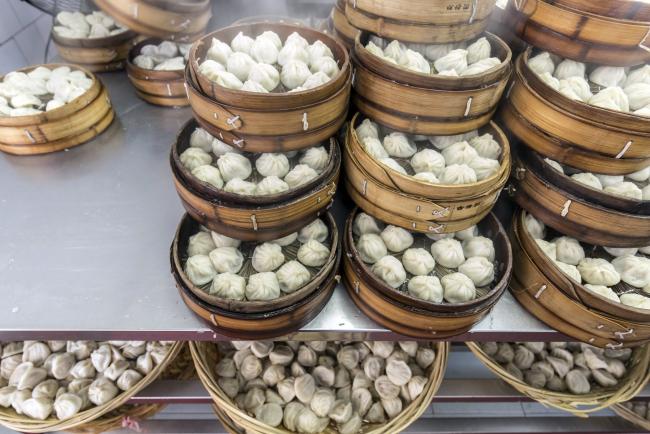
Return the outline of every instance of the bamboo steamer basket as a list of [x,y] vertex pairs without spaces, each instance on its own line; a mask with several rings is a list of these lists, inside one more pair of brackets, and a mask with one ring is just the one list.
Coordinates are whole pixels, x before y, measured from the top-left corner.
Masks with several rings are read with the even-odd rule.
[[119,1],[101,0],[95,0],[96,5],[122,25],[140,34],[180,42],[189,42],[194,40],[204,33],[212,16],[211,2],[207,0],[186,0],[181,2],[146,0],[123,0]]
[[[514,263],[511,285],[511,292],[526,309],[539,319],[551,327],[572,338],[600,347],[611,348],[634,347],[648,342],[648,324],[613,317],[591,308],[567,295],[545,274],[544,261],[538,264],[532,254],[527,251],[523,241],[523,213],[515,217],[511,233]],[[548,268],[554,276],[559,273],[550,265]],[[592,296],[593,303],[599,302]]]
[[605,1],[575,0],[554,0],[554,4],[557,6],[611,18],[641,22],[650,22],[650,8],[646,2],[635,0],[622,0],[615,2]]
[[190,136],[198,124],[190,119],[182,129],[172,147],[170,154],[170,162],[176,190],[187,212],[196,220],[206,227],[234,238],[249,241],[267,241],[283,237],[297,230],[326,211],[332,204],[339,176],[341,160],[339,148],[334,138],[330,138],[327,146],[330,157],[328,165],[317,178],[291,191],[275,195],[247,197],[218,190],[196,179],[181,163],[179,156],[189,145]]
[[486,33],[494,50],[502,61],[501,65],[485,73],[462,77],[440,77],[418,73],[390,64],[369,53],[364,47],[369,35],[361,32],[356,39],[353,55],[355,69],[353,102],[363,114],[399,131],[425,135],[454,135],[482,127],[489,122],[505,89],[511,70],[510,64],[511,52],[505,43],[495,35]]
[[[360,209],[356,209],[349,217],[346,224],[344,238],[344,282],[349,295],[361,310],[373,320],[397,333],[420,339],[445,338],[464,333],[487,314],[498,300],[507,287],[512,269],[512,260],[510,244],[505,231],[495,216],[491,214],[478,224],[482,234],[494,240],[496,253],[495,282],[493,286],[478,289],[479,297],[469,302],[454,304],[429,302],[412,296],[405,291],[390,287],[372,273],[369,266],[362,261],[354,243],[352,228],[352,222]],[[438,273],[447,274],[450,270],[440,269]]]
[[[552,181],[561,180],[564,184],[571,185],[575,193],[583,189],[587,195],[587,189],[569,183],[573,182],[554,174],[550,181],[545,175],[554,169],[545,167],[545,172],[541,172],[535,165],[528,163],[528,159],[522,159],[514,165],[515,185],[514,198],[520,206],[533,214],[546,224],[560,232],[590,244],[611,247],[638,247],[650,244],[650,216],[609,208],[600,198],[606,194],[592,194],[587,197],[582,197],[563,189],[563,185],[557,185]],[[633,201],[612,197],[611,202],[628,203],[635,202],[647,212],[647,201]],[[538,161],[539,167],[548,163]]]
[[136,34],[132,31],[128,30],[116,35],[99,38],[93,38],[79,39],[62,37],[52,30],[51,37],[59,54],[65,61],[82,67],[90,71],[97,72],[105,72],[121,70],[125,67],[126,61],[130,50],[136,42]]
[[485,127],[482,132],[491,132],[502,148],[501,165],[498,173],[478,183],[463,185],[436,185],[422,182],[410,176],[406,176],[380,163],[368,154],[361,144],[356,133],[356,128],[362,119],[359,115],[355,115],[348,130],[347,145],[344,150],[344,157],[346,176],[345,185],[353,200],[368,213],[382,220],[413,231],[435,233],[449,233],[464,229],[483,219],[493,207],[510,173],[510,153],[507,138],[494,122]]
[[[53,69],[62,66],[68,66],[75,70],[81,70],[93,81],[92,85],[85,93],[59,108],[33,115],[14,117],[0,117],[0,150],[9,153],[19,155],[31,155],[47,153],[69,148],[84,143],[93,138],[105,130],[113,120],[114,114],[107,90],[96,76],[89,71],[74,65],[53,64],[41,65]],[[29,72],[41,64],[17,70],[21,72]]]
[[[294,434],[281,426],[277,428],[264,424],[237,407],[235,403],[228,397],[218,385],[217,378],[214,368],[221,357],[215,344],[205,342],[191,342],[190,346],[199,378],[212,398],[219,417],[226,416],[222,421],[230,433],[240,433],[239,427],[247,432],[262,434]],[[399,413],[396,417],[383,424],[364,424],[360,433],[365,434],[390,434],[400,432],[420,417],[427,409],[440,386],[446,369],[449,350],[449,342],[438,342],[433,345],[437,357],[427,371],[428,381],[422,393]],[[334,434],[338,431],[330,425],[323,434]]]
[[143,69],[134,64],[133,61],[145,45],[154,44],[159,44],[163,40],[156,38],[150,38],[142,41],[133,47],[129,53],[126,67],[129,79],[135,88],[139,97],[148,102],[155,105],[174,107],[180,107],[189,105],[185,88],[185,70],[171,71],[163,71]]
[[579,417],[586,417],[593,413],[604,409],[615,404],[626,401],[637,395],[645,386],[648,380],[648,364],[650,360],[650,348],[646,345],[635,350],[628,364],[628,371],[616,387],[606,388],[600,387],[586,394],[578,395],[565,392],[555,392],[545,389],[535,388],[511,375],[502,367],[485,353],[476,342],[466,342],[467,346],[481,362],[497,376],[522,394],[544,405],[568,412]]
[[434,2],[426,0],[404,1],[380,0],[348,0],[346,5],[345,12],[347,19],[354,27],[371,32],[385,38],[394,39],[416,43],[437,44],[466,41],[480,35],[487,27],[490,15],[495,5],[495,0],[477,0],[470,3],[461,4],[450,1]]
[[636,413],[631,409],[626,407],[625,404],[629,403],[631,404],[635,401],[633,400],[626,403],[618,403],[611,406],[610,409],[619,416],[628,422],[646,431],[650,431],[650,420],[647,419]]
[[331,26],[335,36],[339,38],[345,47],[350,51],[354,45],[356,37],[360,30],[350,24],[350,23],[345,15],[345,0],[338,0],[331,11],[330,18]]
[[338,232],[332,216],[328,214],[324,220],[330,231],[330,255],[325,265],[315,272],[312,281],[294,293],[267,302],[225,300],[209,295],[191,283],[184,271],[182,260],[190,235],[199,231],[199,225],[187,215],[181,221],[172,245],[171,254],[172,273],[181,297],[188,307],[218,333],[238,339],[268,339],[282,336],[297,330],[317,316],[331,296],[340,278],[337,274],[340,257],[340,248],[338,244]]
[[509,2],[507,10],[508,19],[521,39],[532,45],[569,59],[602,65],[621,66],[632,66],[645,63],[650,59],[649,41],[646,36],[650,27],[649,22],[639,22],[620,20],[609,18],[558,6],[542,0],[524,0]]
[[[350,91],[351,69],[347,50],[337,39],[319,31],[295,24],[265,22],[234,25],[206,35],[194,44],[191,50],[186,76],[188,97],[196,118],[204,128],[227,143],[250,152],[284,152],[301,149],[333,136],[343,123],[346,116]],[[290,33],[297,32],[311,43],[319,39],[330,48],[339,64],[340,72],[328,82],[313,89],[297,92],[256,93],[230,89],[218,85],[199,72],[199,65],[205,58],[213,38],[228,42],[240,32],[250,35],[256,35],[268,30],[276,32],[283,41]]]
[[64,431],[82,426],[110,413],[126,404],[130,398],[134,396],[162,375],[164,371],[168,368],[183,348],[184,342],[175,342],[162,362],[153,369],[150,373],[145,376],[133,387],[127,391],[121,393],[107,403],[101,406],[96,406],[80,412],[71,418],[64,420],[58,420],[54,416],[42,421],[29,418],[27,416],[17,414],[13,408],[0,408],[0,424],[12,430],[21,432],[38,433],[46,433],[58,431]]

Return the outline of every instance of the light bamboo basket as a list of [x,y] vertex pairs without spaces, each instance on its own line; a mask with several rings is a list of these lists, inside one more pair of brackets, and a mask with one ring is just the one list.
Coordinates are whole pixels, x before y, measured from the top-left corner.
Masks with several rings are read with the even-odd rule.
[[65,61],[79,66],[94,72],[101,72],[118,71],[125,67],[128,54],[131,49],[135,44],[137,35],[132,31],[128,30],[116,35],[106,37],[98,38],[76,39],[63,37],[52,31],[51,36],[53,42],[59,54]]
[[618,403],[611,406],[610,409],[619,416],[628,422],[646,431],[650,431],[650,420],[647,419],[634,412],[632,409],[625,407],[624,403]]
[[77,66],[61,64],[49,64],[45,65],[36,65],[18,70],[26,73],[40,66],[52,69],[62,66],[67,66],[74,70],[80,70],[93,80],[92,86],[82,95],[61,107],[50,111],[28,116],[10,117],[0,117],[0,151],[18,155],[33,155],[59,151],[82,144],[103,132],[111,123],[114,117],[114,112],[106,89],[98,78],[91,72]]
[[439,1],[433,2],[426,0],[347,0],[345,15],[352,26],[378,35],[382,37],[417,43],[437,44],[466,41],[475,37],[482,33],[487,27],[490,15],[495,5],[495,0],[477,0],[470,3],[461,4],[453,1]]
[[624,378],[620,380],[618,385],[613,388],[599,388],[587,394],[578,395],[535,388],[509,374],[506,370],[484,353],[478,344],[474,342],[466,342],[467,346],[482,363],[502,380],[524,395],[546,406],[566,411],[578,417],[586,417],[590,414],[604,409],[618,403],[626,401],[637,395],[645,386],[649,380],[648,367],[650,360],[650,347],[646,345],[635,350],[628,365],[629,370]]
[[176,71],[167,71],[149,70],[141,68],[133,63],[134,58],[138,55],[144,46],[150,44],[158,44],[163,41],[158,38],[148,38],[135,45],[129,52],[126,68],[128,77],[135,89],[138,96],[149,103],[156,105],[170,107],[180,107],[189,105],[189,103],[185,89],[185,73],[184,69]]
[[[282,427],[275,428],[262,423],[239,408],[220,388],[217,383],[217,377],[214,369],[220,357],[216,345],[206,342],[190,342],[190,347],[198,376],[219,410],[218,415],[224,414],[228,417],[224,424],[229,428],[229,432],[234,433],[232,428],[239,427],[249,433],[264,434],[294,434]],[[400,432],[420,417],[429,406],[441,383],[446,369],[449,350],[449,342],[439,342],[435,344],[436,357],[428,372],[429,380],[420,396],[410,403],[399,415],[382,425],[372,424],[364,424],[360,434],[392,434]],[[323,434],[334,434],[338,431],[330,426]]]
[[212,16],[212,8],[210,0],[184,0],[180,1],[158,0],[122,0],[118,1],[102,0],[95,0],[96,5],[122,25],[140,34],[178,42],[192,42],[203,34]]
[[132,388],[127,391],[121,393],[104,405],[93,407],[87,410],[82,411],[68,420],[59,420],[53,417],[42,421],[32,419],[25,416],[17,414],[13,408],[8,409],[0,408],[0,424],[10,429],[21,432],[36,433],[47,433],[57,431],[64,431],[87,424],[103,416],[108,414],[126,404],[130,398],[134,396],[158,378],[170,365],[181,351],[185,343],[177,342],[171,346],[170,350],[164,360],[152,370],[149,374],[145,376]]
[[605,1],[575,0],[554,0],[554,4],[560,7],[567,8],[602,16],[607,17],[640,22],[650,22],[650,8],[647,2],[636,0],[620,0],[615,2]]
[[348,50],[351,50],[354,45],[356,37],[360,30],[350,24],[350,23],[345,15],[345,0],[337,0],[331,11],[330,18],[330,26],[335,36],[341,40]]

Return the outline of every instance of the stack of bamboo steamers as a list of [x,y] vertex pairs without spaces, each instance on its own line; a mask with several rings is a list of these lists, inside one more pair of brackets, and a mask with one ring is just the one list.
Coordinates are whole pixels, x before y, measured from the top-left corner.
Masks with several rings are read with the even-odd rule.
[[[510,157],[508,141],[499,126],[491,120],[511,74],[511,53],[507,45],[496,36],[485,31],[495,1],[479,0],[466,7],[458,7],[451,2],[350,0],[338,3],[332,13],[335,34],[344,41],[354,38],[351,55],[354,66],[352,102],[359,111],[352,119],[347,135],[344,156],[346,190],[359,209],[350,216],[344,232],[344,283],[352,299],[365,314],[385,327],[404,335],[420,338],[442,338],[464,333],[488,313],[507,286],[511,265],[510,246],[505,232],[491,211],[510,173]],[[465,232],[491,238],[496,251],[494,280],[476,291],[476,295],[462,301],[452,302],[415,297],[407,288],[415,275],[407,274],[405,281],[390,285],[373,271],[377,269],[357,247],[360,234],[355,219],[364,220],[368,214],[390,233],[394,227],[408,230],[416,240],[411,247],[430,251],[432,243]],[[385,165],[372,153],[358,131],[374,124],[378,125],[380,148],[382,137],[397,132],[407,134],[419,151],[428,148],[441,151],[432,144],[441,136],[457,136],[450,143],[465,141],[472,137],[489,133],[501,151],[494,172],[478,181],[467,183],[431,183],[415,176],[407,158],[393,160],[399,167]],[[368,48],[382,37],[383,48],[394,40],[414,50],[449,50],[470,44],[482,37],[489,43],[491,56],[497,65],[487,71],[459,76],[451,76],[417,72],[377,55]],[[433,279],[455,272],[437,261]],[[395,259],[406,260],[388,246]]]
[[[514,79],[500,113],[503,124],[521,144],[518,159],[514,162],[512,191],[515,201],[526,211],[516,215],[511,232],[515,262],[512,289],[518,300],[533,314],[552,327],[575,339],[603,347],[637,346],[650,340],[650,316],[648,292],[650,288],[650,209],[648,180],[650,173],[650,124],[643,99],[650,89],[650,82],[644,75],[650,56],[646,40],[650,27],[650,7],[640,2],[607,3],[576,0],[547,1],[526,0],[510,2],[506,13],[516,22],[516,33],[533,46],[524,51],[515,62]],[[567,252],[557,242],[572,244],[579,256],[569,259],[552,255]],[[600,279],[608,269],[610,279]],[[620,97],[614,104],[609,98],[614,95]],[[548,243],[552,237],[558,237],[554,243]]]
[[[206,35],[193,43],[185,75],[185,83],[194,118],[183,127],[171,149],[170,161],[176,189],[187,214],[178,228],[171,252],[172,270],[182,297],[189,307],[219,333],[243,339],[266,339],[285,335],[300,328],[317,315],[329,299],[338,281],[339,237],[335,222],[329,212],[338,182],[341,157],[335,134],[345,122],[351,86],[351,67],[347,51],[336,39],[324,33],[299,25],[266,22],[234,25]],[[299,54],[309,46],[312,58],[321,52],[329,56],[323,63],[338,65],[329,80],[319,85],[292,90],[286,79],[287,66],[281,67],[261,60],[269,52],[253,47],[254,41],[284,55]],[[245,87],[235,76],[217,66],[218,80],[203,65],[216,65],[219,58],[231,72],[239,59],[249,59],[246,49],[260,62],[262,72],[274,67],[283,71],[280,83],[266,80],[267,90],[251,91],[248,86],[262,86],[244,78]],[[216,171],[223,177],[217,188],[210,174]],[[202,273],[214,273],[213,266],[220,278],[213,274],[203,281]],[[211,161],[197,162],[192,152]],[[284,189],[261,192],[278,185]],[[205,164],[197,172],[195,164]],[[276,44],[290,47],[280,50]],[[226,282],[218,288],[217,280]]]

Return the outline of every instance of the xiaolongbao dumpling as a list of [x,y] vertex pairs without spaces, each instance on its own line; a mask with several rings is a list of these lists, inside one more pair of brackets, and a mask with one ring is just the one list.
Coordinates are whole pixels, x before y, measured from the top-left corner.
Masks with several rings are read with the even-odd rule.
[[326,241],[329,235],[329,231],[326,224],[321,219],[317,219],[312,222],[301,229],[298,235],[298,240],[302,243],[307,243],[308,241],[313,239],[322,243]]
[[73,393],[64,393],[59,395],[54,402],[53,407],[56,417],[60,420],[65,420],[70,418],[77,414],[81,410],[83,403],[83,399]]
[[602,90],[589,99],[588,103],[595,106],[612,110],[625,112],[629,111],[629,101],[627,96],[621,87],[609,87]]
[[235,194],[242,195],[247,195],[251,196],[256,195],[257,187],[255,183],[243,180],[239,178],[234,178],[229,180],[224,187],[224,191]]
[[475,286],[471,279],[464,274],[456,272],[446,275],[442,277],[441,281],[444,291],[444,299],[451,303],[462,303],[474,299],[476,296],[476,291]]
[[489,42],[486,37],[481,37],[467,47],[467,63],[471,65],[472,64],[484,59],[489,58],[491,54],[491,47]]
[[281,179],[275,176],[268,176],[261,181],[257,184],[256,193],[258,195],[272,195],[279,194],[286,191],[290,189],[289,185]]
[[211,46],[206,55],[207,59],[212,60],[221,64],[224,65],[226,64],[228,59],[233,53],[231,47],[227,44],[213,37],[211,44]]
[[603,247],[604,250],[611,255],[617,257],[621,256],[630,255],[634,256],[639,250],[639,248],[621,248]]
[[219,273],[230,273],[237,274],[241,269],[243,264],[244,258],[240,251],[236,248],[232,247],[219,247],[221,248],[216,248],[209,253],[209,257],[215,269]]
[[475,63],[470,65],[459,74],[461,77],[466,76],[480,74],[491,69],[495,68],[501,64],[501,60],[493,57],[480,60]]
[[383,138],[383,147],[391,157],[396,157],[407,158],[413,156],[417,150],[415,143],[408,138],[405,134],[398,132],[393,132]]
[[115,397],[119,393],[119,389],[109,379],[104,377],[100,377],[92,382],[88,389],[88,397],[91,402],[97,406],[100,406],[106,403]]
[[556,259],[567,264],[574,265],[578,265],[581,260],[585,258],[585,251],[577,240],[569,237],[563,236],[552,241],[556,246]]
[[564,170],[561,164],[554,160],[548,159],[550,158],[545,158],[544,160],[550,167],[559,172],[563,174],[564,174]]
[[306,150],[303,155],[300,159],[299,162],[308,166],[317,171],[321,171],[325,169],[329,160],[329,155],[326,149],[322,146],[318,146]]
[[527,63],[528,67],[534,72],[539,75],[547,72],[553,75],[555,68],[555,66],[549,52],[543,52],[529,59]]
[[443,290],[438,278],[434,276],[415,276],[408,281],[408,291],[410,295],[428,301],[439,303],[443,301]]
[[208,153],[203,150],[199,148],[190,147],[181,153],[180,160],[184,167],[191,171],[200,166],[209,165],[212,161],[212,157]]
[[285,87],[291,90],[301,86],[312,73],[306,63],[299,60],[289,60],[283,67],[280,76],[281,81]]
[[243,32],[239,32],[232,40],[230,46],[234,52],[240,52],[250,54],[251,49],[254,42],[252,38],[243,34]]
[[624,176],[634,181],[640,182],[644,182],[649,180],[650,178],[650,166],[645,167],[645,168],[635,172],[628,174]]
[[200,286],[207,284],[215,277],[217,273],[212,264],[210,258],[206,255],[193,255],[186,261],[185,271],[190,281],[194,284]]
[[625,181],[620,183],[609,186],[604,188],[604,192],[614,195],[628,198],[636,200],[642,200],[643,194],[642,190],[633,183]]
[[554,74],[555,77],[561,80],[566,79],[570,77],[581,77],[581,78],[585,76],[586,66],[584,63],[579,62],[569,59],[565,59],[559,63],[555,69]]
[[307,49],[309,56],[309,62],[312,63],[319,58],[323,57],[327,57],[334,58],[333,54],[330,48],[326,44],[319,40],[317,40],[311,45]]
[[428,138],[429,142],[439,150],[443,150],[456,143],[470,140],[478,136],[478,130],[474,130],[467,133],[449,136],[431,136]]
[[370,53],[380,58],[384,58],[384,53],[383,49],[370,40],[365,47]]
[[469,139],[469,144],[478,152],[478,156],[491,159],[496,160],[498,159],[501,153],[501,147],[498,142],[494,140],[492,134],[487,133],[480,136]]
[[495,251],[493,242],[488,238],[482,236],[478,236],[469,239],[462,242],[463,253],[466,258],[477,256],[481,256],[486,257],[490,261],[494,261],[495,255]]
[[431,74],[431,67],[428,61],[424,57],[423,55],[417,52],[410,49],[407,49],[405,53],[407,61],[406,62],[405,67],[416,72],[426,74]]
[[435,261],[429,252],[422,248],[410,248],[403,252],[402,262],[406,271],[416,276],[421,275],[427,275],[432,272],[435,266]]
[[[224,65],[214,60],[208,59],[201,63],[199,67],[199,72],[204,75],[210,80],[215,82],[218,80],[220,72],[227,72]],[[142,66],[138,66],[143,67],[151,65],[151,68],[146,69],[153,69],[154,65],[152,58],[150,62],[143,60],[140,62]]]
[[224,235],[216,233],[213,230],[210,234],[216,248],[221,247],[239,247],[242,241],[232,238],[228,237]]
[[638,110],[650,104],[650,84],[644,83],[638,83],[627,86],[624,91],[628,97],[629,105],[630,110]]
[[454,144],[441,151],[447,165],[462,164],[469,164],[473,160],[479,156],[477,150],[472,147],[467,141],[463,141]]
[[379,140],[373,137],[366,137],[362,140],[362,144],[367,153],[372,157],[378,160],[384,159],[389,157],[389,156],[385,149]]
[[462,241],[468,240],[475,237],[479,235],[479,231],[476,225],[474,225],[467,228],[457,232],[452,235],[454,236],[449,238],[452,238],[454,237]]
[[389,168],[394,170],[404,175],[408,175],[405,169],[395,160],[391,158],[382,158],[378,160],[380,163],[389,167]]
[[315,239],[311,239],[300,247],[297,253],[297,259],[304,265],[312,267],[318,267],[322,266],[326,263],[330,253],[330,249]]
[[246,297],[249,300],[260,300],[258,301],[272,300],[280,297],[280,287],[275,273],[271,272],[260,272],[262,273],[253,274],[249,276],[245,291]]
[[414,175],[413,178],[418,179],[418,180],[432,184],[438,184],[441,182],[440,181],[437,176],[433,173],[429,172],[419,172]]
[[286,65],[289,61],[294,60],[298,60],[308,65],[310,61],[309,52],[303,47],[299,45],[295,44],[290,44],[285,46],[279,51],[277,63],[282,66]]
[[363,141],[365,138],[370,137],[377,139],[379,138],[379,132],[378,125],[369,119],[364,119],[361,124],[357,127],[355,131],[360,141]]
[[603,87],[610,87],[621,86],[625,82],[626,78],[625,70],[623,67],[605,66],[598,66],[590,73],[589,78],[591,82]]
[[603,189],[602,185],[599,179],[593,174],[588,172],[586,173],[578,173],[571,175],[571,178],[577,182],[595,189],[599,190]]
[[617,302],[621,302],[618,296],[612,289],[602,285],[585,284],[584,286],[589,290],[611,300]]
[[622,304],[642,309],[650,309],[650,299],[642,295],[634,293],[625,293],[620,296],[620,301]]
[[199,232],[189,238],[188,248],[187,252],[188,256],[203,255],[208,255],[216,246],[212,238],[209,233]]
[[535,241],[540,248],[544,254],[553,260],[557,260],[557,246],[553,243],[548,242],[542,239],[535,239]]
[[391,225],[389,225],[382,231],[380,235],[386,246],[391,252],[401,252],[409,248],[413,244],[414,240],[411,233],[402,228]]
[[199,180],[219,189],[223,187],[224,183],[220,171],[216,167],[209,165],[203,165],[197,167],[191,171],[191,174]]
[[467,50],[461,49],[454,49],[444,56],[438,59],[434,62],[434,66],[436,71],[440,71],[455,70],[459,74],[467,68],[468,64],[467,58],[468,54]]
[[305,164],[297,164],[294,168],[290,170],[284,178],[284,181],[292,188],[296,188],[309,182],[318,177],[318,173],[314,169],[309,166]]
[[479,156],[475,158],[468,163],[468,166],[473,169],[476,175],[477,181],[481,181],[490,177],[498,173],[500,168],[500,164],[497,160],[488,158],[484,158]]
[[577,267],[583,279],[588,283],[596,285],[613,286],[620,282],[620,276],[612,264],[601,258],[583,258],[577,266]]
[[268,91],[260,84],[256,82],[249,79],[245,81],[241,89],[240,90],[244,91],[253,92],[264,93],[268,93]]
[[290,164],[286,155],[279,153],[262,153],[256,161],[255,164],[257,171],[262,175],[266,177],[271,176],[275,176],[281,178],[287,175],[290,169]]
[[301,288],[309,282],[311,278],[310,272],[298,261],[293,260],[286,263],[277,270],[276,274],[281,290],[286,293],[291,293]]
[[227,182],[233,179],[238,178],[245,181],[252,173],[252,168],[250,160],[244,156],[233,152],[229,152],[219,157],[217,164],[223,179]]
[[387,249],[385,243],[379,235],[372,233],[367,233],[360,236],[357,242],[357,247],[361,260],[366,263],[373,264],[383,257],[387,255]]
[[466,164],[451,164],[445,168],[440,181],[444,184],[469,184],[477,182],[478,179],[476,173],[473,169]]
[[[591,91],[590,87],[587,81],[582,77],[573,76],[575,77],[569,77],[560,81],[558,90],[563,94],[575,100],[579,100],[584,102],[588,101],[593,95]],[[576,98],[571,97],[572,94],[578,97]]]
[[615,258],[612,262],[613,267],[620,276],[621,280],[629,285],[639,288],[643,288],[650,284],[650,259],[639,256],[627,255]]
[[581,284],[582,280],[581,275],[576,266],[572,265],[559,261],[554,261],[554,264],[565,274],[572,279]]
[[403,44],[396,40],[394,40],[386,46],[383,51],[385,58],[392,59],[396,64],[401,65],[405,65],[408,61],[406,54],[406,48]]
[[458,271],[471,279],[475,286],[479,287],[486,286],[494,280],[494,264],[486,258],[482,256],[473,256],[475,257],[470,257],[462,264],[458,267]]
[[556,90],[560,90],[560,80],[554,77],[548,72],[545,72],[541,74],[538,74],[538,77],[545,83],[552,88]]
[[373,265],[371,269],[372,272],[391,287],[396,288],[402,285],[406,280],[406,272],[401,262],[393,256],[387,255],[382,258]]
[[278,86],[280,81],[280,74],[274,66],[266,63],[257,63],[250,68],[248,80],[258,83],[263,86],[266,90],[270,92]]
[[281,266],[285,262],[285,257],[280,246],[274,243],[266,242],[265,243],[258,245],[253,252],[252,261],[252,265],[255,270],[261,273],[264,272],[269,272],[274,270]]
[[209,294],[220,298],[236,300],[243,300],[245,296],[245,292],[246,282],[244,278],[236,274],[226,272],[216,276],[213,281],[209,291]]
[[358,236],[365,234],[380,234],[383,229],[383,224],[369,215],[362,212],[358,213],[353,222],[353,233]]
[[279,51],[281,47],[277,45],[275,40],[267,34],[266,36],[263,34],[256,38],[250,49],[250,55],[256,62],[272,65],[276,63],[278,59]]
[[642,192],[642,200],[646,201],[650,200],[650,184],[643,187]]
[[200,148],[207,152],[210,152],[212,148],[212,143],[215,138],[205,130],[201,128],[196,128],[192,133],[190,137],[190,146],[193,147]]
[[430,172],[437,176],[442,174],[445,166],[445,160],[443,156],[435,150],[427,148],[415,153],[410,160],[411,166],[416,173],[426,172]]
[[463,251],[463,247],[458,240],[448,238],[446,239],[442,239],[435,242],[431,245],[431,252],[433,257],[437,263],[447,268],[456,268],[466,261]]

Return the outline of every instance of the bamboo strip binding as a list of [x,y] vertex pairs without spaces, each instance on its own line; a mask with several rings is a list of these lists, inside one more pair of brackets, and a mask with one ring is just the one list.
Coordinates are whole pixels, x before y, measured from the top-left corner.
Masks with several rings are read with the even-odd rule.
[[[282,427],[275,428],[264,424],[240,410],[228,396],[217,386],[217,377],[213,369],[220,357],[214,344],[205,342],[189,342],[192,355],[199,378],[212,398],[216,406],[220,411],[218,415],[222,413],[228,417],[225,422],[226,426],[237,426],[249,432],[261,434],[294,434]],[[445,342],[435,343],[436,358],[429,370],[429,380],[422,394],[408,405],[399,415],[383,425],[365,425],[362,429],[361,434],[391,434],[402,431],[421,416],[428,407],[431,401],[441,384],[446,367],[449,350],[449,343]],[[324,434],[335,434],[336,430],[330,427],[326,430]]]
[[637,427],[650,432],[650,420],[647,419],[637,414],[633,410],[626,408],[622,403],[618,403],[611,406],[610,409],[619,416]]
[[92,72],[104,72],[121,70],[125,66],[129,51],[135,44],[137,35],[130,30],[115,35],[101,38],[75,39],[67,38],[59,36],[56,32],[51,31],[51,37],[58,52],[61,57],[68,62],[83,67]]

